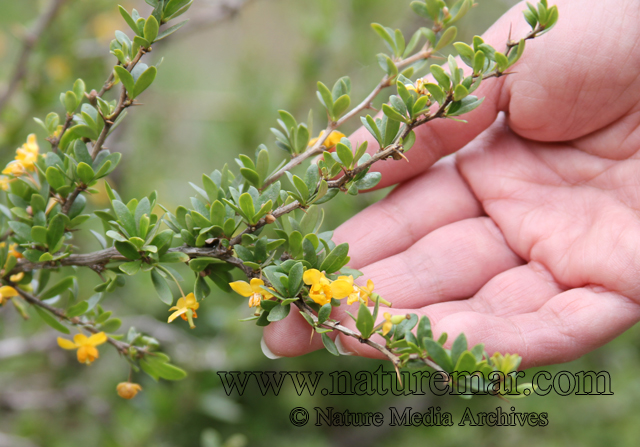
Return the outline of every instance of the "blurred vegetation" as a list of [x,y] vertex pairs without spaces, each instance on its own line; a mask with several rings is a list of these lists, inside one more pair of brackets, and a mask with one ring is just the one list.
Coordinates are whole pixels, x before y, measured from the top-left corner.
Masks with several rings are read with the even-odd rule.
[[[55,334],[37,321],[19,322],[4,307],[0,312],[0,446],[94,446],[98,447],[181,446],[272,446],[422,445],[426,442],[444,447],[472,443],[479,446],[636,445],[640,429],[633,417],[640,408],[640,388],[632,373],[639,366],[637,328],[578,361],[546,369],[552,371],[609,370],[615,396],[532,397],[510,403],[487,397],[468,401],[453,397],[331,396],[298,397],[290,386],[277,397],[252,394],[225,396],[216,370],[375,371],[380,362],[319,352],[299,358],[267,360],[260,350],[260,328],[236,322],[250,313],[243,298],[218,292],[202,306],[197,329],[166,325],[166,309],[145,280],[129,283],[102,303],[127,318],[125,322],[158,338],[177,363],[191,372],[188,380],[156,384],[143,374],[137,377],[145,390],[132,401],[118,399],[115,384],[126,379],[128,372],[112,350],[104,349],[100,360],[88,368],[55,346]],[[123,162],[111,181],[125,198],[158,190],[160,203],[172,209],[190,196],[188,182],[229,162],[241,152],[250,153],[261,143],[274,144],[269,130],[282,107],[305,117],[309,106],[316,107],[315,84],[318,79],[328,84],[344,74],[357,80],[354,98],[362,97],[381,77],[374,55],[380,51],[379,40],[368,26],[373,20],[412,32],[420,25],[405,1],[365,0],[256,0],[248,3],[235,18],[218,24],[208,23],[221,2],[199,0],[188,14],[193,23],[158,45],[165,60],[152,91],[144,97],[145,106],[134,109],[109,142],[112,148],[123,153]],[[28,133],[37,132],[43,145],[43,136],[31,117],[43,117],[47,110],[60,109],[56,92],[69,89],[77,76],[86,80],[88,88],[101,88],[111,63],[107,47],[115,29],[126,29],[113,0],[76,0],[68,3],[36,46],[28,64],[28,75],[0,117],[0,153],[7,162]],[[293,407],[333,406],[338,410],[365,411],[410,406],[421,412],[434,405],[452,413],[456,425],[468,405],[474,411],[492,411],[501,404],[506,412],[512,404],[519,411],[549,412],[548,427],[383,427],[377,428],[293,427],[288,416]],[[45,0],[3,1],[0,17],[0,80],[8,80],[20,48],[20,38],[46,4]],[[482,5],[461,23],[459,41],[481,33],[514,2],[510,0],[481,0]],[[382,192],[334,200],[328,207],[325,227],[330,230],[386,193]],[[122,1],[123,6],[147,10],[144,1]],[[94,197],[95,207],[105,207],[104,195]],[[141,312],[156,318],[138,317]]]

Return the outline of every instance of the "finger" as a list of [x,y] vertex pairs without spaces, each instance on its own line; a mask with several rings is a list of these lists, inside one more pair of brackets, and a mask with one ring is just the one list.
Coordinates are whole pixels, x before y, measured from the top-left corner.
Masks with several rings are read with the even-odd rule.
[[[637,15],[640,10],[640,3],[617,0],[610,2],[594,2],[588,15],[581,3],[569,0],[557,0],[561,18],[550,33],[527,43],[525,53],[513,69],[514,74],[485,81],[473,95],[486,98],[479,108],[464,116],[467,124],[449,120],[437,119],[416,129],[416,141],[408,156],[412,163],[389,160],[375,165],[373,169],[383,173],[379,188],[411,178],[422,172],[443,156],[459,150],[492,124],[500,111],[507,114],[509,127],[519,136],[538,141],[566,141],[578,139],[619,122],[622,117],[630,114],[640,99],[640,91],[635,86],[640,62],[640,48],[635,44],[640,36],[640,28],[629,24],[624,28],[627,35],[619,41],[607,38],[606,31],[609,27],[620,27],[620,11],[629,8],[629,14]],[[499,51],[503,48],[512,25],[514,37],[526,35],[528,28],[520,13],[527,7],[520,2],[499,19],[482,37]],[[597,144],[578,143],[588,152],[611,157],[611,139],[602,140],[609,134],[605,132],[600,135]],[[602,107],[590,107],[594,91],[600,91],[602,85],[610,86]],[[350,137],[355,141],[369,140],[371,152],[379,148],[366,130],[361,128]],[[611,54],[620,55],[621,64],[616,71],[615,84],[611,84]],[[599,29],[594,32],[590,17],[598,17]],[[628,122],[615,127],[628,136]],[[586,56],[582,57],[567,57],[568,54]],[[562,20],[569,16],[574,20]]]
[[[321,337],[300,314],[296,306],[292,305],[290,313],[287,317],[280,321],[272,323],[264,328],[263,338],[264,342],[270,351],[277,356],[292,357],[302,355],[323,348]],[[330,333],[329,336],[333,339],[336,337],[337,333]]]
[[488,217],[468,219],[444,226],[427,235],[406,251],[382,260],[361,269],[364,274],[363,278],[370,278],[374,281],[376,292],[393,303],[393,307],[410,308],[418,308],[434,303],[471,297],[494,276],[519,265],[523,262],[507,245],[500,231]]
[[[504,317],[482,314],[475,312],[455,313],[444,317],[436,322],[437,333],[446,332],[452,337],[464,332],[471,344],[485,343],[486,352],[517,353],[523,357],[522,368],[567,362],[575,359],[610,341],[628,329],[640,319],[640,305],[617,293],[606,291],[600,291],[596,288],[590,287],[570,290],[559,294],[550,300],[536,312]],[[429,313],[429,308],[424,308],[425,312]]]
[[[487,353],[516,353],[523,357],[521,369],[571,361],[605,344],[635,324],[640,318],[640,305],[617,293],[588,288],[570,290],[557,295],[536,312],[504,317],[471,311],[458,312],[454,310],[449,314],[433,311],[438,305],[426,307],[417,311],[410,309],[389,309],[390,314],[397,315],[415,313],[420,317],[424,315],[430,317],[435,339],[446,331],[450,343],[461,333],[465,334],[470,347],[480,343],[484,344]],[[381,352],[351,337],[339,334],[340,344],[345,351],[361,356],[375,358],[386,358]],[[374,334],[372,341],[384,344],[382,337]],[[349,320],[344,325],[355,330],[355,324]]]
[[[556,282],[550,272],[540,263],[533,261],[527,264],[516,267],[498,274],[484,285],[473,297],[468,300],[444,303],[438,304],[438,310],[433,306],[434,311],[446,314],[465,311],[472,311],[504,317],[537,311],[552,298],[566,290]],[[455,306],[459,306],[456,310]]]
[[406,250],[417,241],[434,230],[450,223],[482,215],[482,208],[458,172],[453,159],[447,158],[438,162],[424,174],[399,186],[384,199],[370,206],[350,219],[336,230],[333,240],[337,243],[348,242],[350,246],[349,255],[351,259],[349,265],[354,269],[391,256]]

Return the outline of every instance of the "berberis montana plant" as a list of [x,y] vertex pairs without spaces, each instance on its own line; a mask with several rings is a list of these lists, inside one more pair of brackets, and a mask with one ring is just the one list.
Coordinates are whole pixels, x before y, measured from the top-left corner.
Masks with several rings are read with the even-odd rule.
[[[537,38],[552,28],[558,19],[558,9],[543,0],[523,12],[532,30],[517,41],[508,39],[502,52],[475,36],[470,44],[456,41],[456,22],[474,6],[473,0],[459,0],[450,7],[442,0],[413,1],[410,8],[431,25],[418,29],[407,42],[402,32],[375,23],[371,26],[389,50],[377,56],[383,78],[363,100],[352,107],[351,80],[342,76],[330,87],[318,81],[316,95],[327,113],[323,131],[313,133],[311,115],[305,124],[284,110],[279,111],[278,127],[272,129],[278,154],[261,144],[252,156],[240,154],[235,169],[226,166],[204,175],[188,205],[170,211],[159,204],[156,192],[140,198],[124,198],[104,181],[122,159],[104,147],[109,136],[154,81],[158,68],[141,62],[156,43],[180,29],[187,22],[171,23],[190,8],[193,0],[145,0],[154,9],[147,18],[119,7],[129,34],[117,30],[109,49],[116,63],[100,91],[89,89],[80,78],[60,98],[65,114],[52,113],[36,121],[47,133],[48,150],[44,150],[33,133],[2,172],[0,183],[6,205],[0,205],[0,261],[1,269],[0,305],[11,304],[23,318],[36,315],[63,334],[79,331],[71,340],[61,336],[57,341],[63,349],[77,350],[78,362],[89,364],[99,358],[98,346],[109,342],[136,373],[141,370],[155,379],[179,380],[187,375],[159,350],[158,341],[133,329],[119,333],[121,321],[101,305],[103,298],[137,274],[149,276],[160,299],[168,306],[168,323],[182,317],[193,329],[199,307],[214,305],[205,299],[215,287],[248,297],[254,322],[260,327],[285,318],[293,310],[303,316],[331,354],[340,354],[327,332],[338,331],[382,352],[397,368],[425,365],[447,374],[451,382],[471,384],[471,390],[497,391],[508,385],[521,360],[518,355],[487,354],[482,345],[469,348],[463,334],[445,349],[446,333],[434,340],[428,318],[414,315],[393,316],[379,309],[392,304],[375,293],[373,281],[354,282],[362,273],[349,268],[349,245],[333,243],[331,231],[320,231],[324,215],[320,205],[343,193],[354,196],[377,185],[381,174],[369,170],[375,163],[389,159],[404,161],[415,139],[414,128],[437,119],[456,119],[480,106],[483,99],[472,95],[482,82],[508,74],[525,50],[525,41]],[[375,152],[367,153],[367,143],[353,144],[338,130],[345,122],[358,117],[380,146]],[[88,254],[75,245],[74,234],[94,217],[101,221],[105,232],[91,231],[104,249]],[[359,303],[354,332],[331,318],[331,310],[345,299],[348,304]],[[112,207],[84,215],[87,195],[98,193],[95,185],[103,180]],[[100,280],[90,297],[79,296],[75,269],[92,269]],[[363,115],[386,87],[396,90],[377,116]],[[449,56],[446,65],[427,65],[429,58],[443,58],[442,51],[452,43],[460,57]],[[118,385],[118,394],[131,399],[141,388],[130,381]],[[170,265],[186,262],[193,274],[185,279]],[[232,270],[242,270],[248,281],[233,281]],[[426,67],[432,77],[410,79]],[[175,283],[181,295],[176,300],[168,283]],[[313,156],[321,156],[319,162],[300,167]],[[385,344],[371,340],[376,333]],[[516,393],[532,385],[525,384],[512,392]],[[380,311],[385,318],[376,325]]]

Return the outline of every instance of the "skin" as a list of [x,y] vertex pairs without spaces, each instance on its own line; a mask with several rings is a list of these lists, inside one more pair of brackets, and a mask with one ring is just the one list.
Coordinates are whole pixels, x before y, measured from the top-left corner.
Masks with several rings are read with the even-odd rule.
[[[387,161],[374,165],[382,174],[381,187],[399,184],[389,196],[358,214],[336,230],[335,242],[350,242],[351,265],[375,281],[376,291],[393,303],[392,314],[416,313],[430,317],[436,336],[447,331],[450,341],[463,331],[471,344],[485,343],[487,352],[520,353],[523,368],[571,361],[612,340],[640,320],[640,48],[640,3],[623,0],[555,0],[561,16],[553,31],[527,43],[525,53],[514,69],[514,74],[485,82],[476,94],[487,97],[482,106],[465,117],[469,124],[440,119],[417,129],[417,143],[407,155],[411,162]],[[310,326],[294,311],[286,319],[265,328],[264,342],[276,356],[297,356],[323,347],[318,335],[309,343]],[[512,23],[514,38],[525,35],[529,29],[521,15],[525,3],[513,7],[482,37],[499,50],[504,47]],[[367,357],[381,357],[378,352],[349,337],[339,335],[343,351]],[[353,321],[344,314],[345,304],[334,311],[334,317],[353,329]],[[378,148],[362,128],[350,137],[354,141],[369,140],[374,151]]]

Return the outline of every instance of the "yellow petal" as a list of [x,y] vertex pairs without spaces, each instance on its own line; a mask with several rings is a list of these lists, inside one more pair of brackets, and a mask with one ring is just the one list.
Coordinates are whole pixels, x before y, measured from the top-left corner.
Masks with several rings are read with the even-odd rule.
[[74,341],[77,346],[81,346],[86,344],[88,339],[84,334],[76,334],[73,338]]
[[330,298],[328,298],[325,294],[319,293],[314,293],[310,292],[309,297],[315,302],[320,305],[324,305],[330,302]]
[[30,134],[27,138],[27,143],[26,145],[28,149],[29,150],[33,152],[38,153],[39,149],[36,136],[35,134]]
[[347,276],[339,276],[338,279],[340,280],[344,280],[348,281],[352,286],[353,284],[353,276],[351,275]]
[[58,337],[57,340],[59,346],[64,349],[69,350],[73,350],[78,348],[78,347],[75,343],[70,340],[62,338],[63,337]]
[[176,319],[176,318],[185,313],[186,313],[187,309],[188,308],[183,308],[178,310],[172,314],[170,316],[168,319],[168,323],[170,323]]
[[353,293],[353,285],[349,283],[350,282],[346,280],[341,279],[331,282],[331,292],[334,298],[341,299],[346,297]]
[[0,295],[4,298],[12,297],[14,296],[18,296],[18,292],[13,287],[7,286],[4,286],[0,287]]
[[371,293],[374,289],[374,284],[372,280],[370,279],[368,279],[366,288],[369,293]]
[[193,293],[189,293],[185,298],[185,303],[186,307],[192,307],[198,304],[195,297]]
[[320,279],[324,277],[324,276],[321,272],[316,269],[309,269],[304,272],[303,276],[303,280],[305,284],[310,285],[314,285],[320,282]]
[[229,284],[232,289],[237,293],[245,297],[250,297],[253,293],[253,291],[251,287],[247,282],[243,281],[236,281]]
[[262,290],[260,286],[264,286],[264,281],[260,279],[256,278],[252,278],[250,281],[250,286],[253,292],[262,294]]
[[101,333],[94,334],[88,338],[87,343],[93,346],[97,346],[106,342],[107,340],[107,335],[103,332],[99,332]]
[[[263,289],[260,293],[264,296],[262,297],[267,300],[273,297],[274,295],[264,290]],[[274,290],[273,288],[269,288],[270,290]]]

